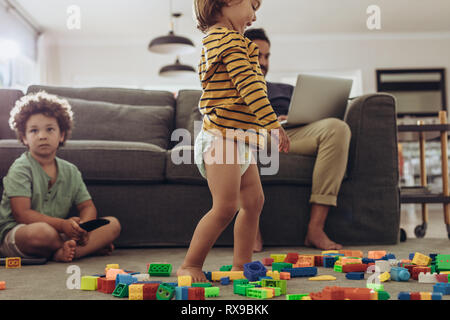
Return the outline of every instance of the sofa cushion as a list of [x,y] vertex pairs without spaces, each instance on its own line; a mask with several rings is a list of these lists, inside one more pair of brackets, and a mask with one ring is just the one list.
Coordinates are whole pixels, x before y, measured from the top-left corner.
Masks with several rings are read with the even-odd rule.
[[190,135],[191,141],[192,146],[195,140],[195,121],[199,122],[201,127],[202,116],[198,108],[198,103],[200,99],[201,95],[201,90],[182,90],[178,92],[176,108],[175,124],[175,128],[179,129],[180,128],[187,129]]
[[[311,185],[313,169],[316,157],[294,154],[288,154],[280,153],[279,160],[279,164],[273,163],[262,163],[258,157],[258,165],[260,169],[260,176],[263,184],[278,184]],[[177,146],[167,152],[166,177],[169,182],[196,184],[206,184],[206,180],[201,175],[194,161],[194,146]],[[262,169],[265,168],[273,172],[278,166],[278,172],[275,174],[264,174]]]
[[74,126],[71,139],[76,140],[97,140],[120,141],[143,142],[157,145],[162,148],[167,149],[172,129],[174,109],[170,106],[136,106],[116,104],[105,102],[93,101],[69,98],[68,101],[71,105],[74,113]]
[[[139,182],[154,183],[166,180],[164,176],[166,156],[166,151],[158,146],[151,144],[137,142],[73,140],[66,141],[66,146],[57,151],[57,156],[70,162],[77,166],[86,181],[103,182]],[[0,158],[0,178],[6,175],[10,166],[22,153],[26,151],[26,148],[16,140],[6,140],[0,140],[0,148],[2,156]]]
[[23,95],[22,91],[18,90],[10,89],[0,89],[0,139],[13,139],[16,137],[15,132],[11,130],[8,123],[11,109],[14,107],[16,101],[20,99]]

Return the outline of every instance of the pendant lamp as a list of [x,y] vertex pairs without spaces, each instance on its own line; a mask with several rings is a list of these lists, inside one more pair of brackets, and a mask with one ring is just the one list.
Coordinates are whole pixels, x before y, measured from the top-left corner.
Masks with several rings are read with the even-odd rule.
[[182,64],[179,59],[178,56],[174,64],[168,65],[165,66],[160,69],[159,74],[160,76],[167,77],[178,77],[176,78],[185,77],[192,77],[192,75],[197,71],[191,66]]
[[163,54],[174,54],[178,55],[192,53],[195,49],[193,42],[189,39],[185,37],[175,35],[174,31],[174,27],[173,18],[179,18],[181,15],[181,13],[172,13],[172,1],[170,1],[170,13],[171,17],[170,24],[170,30],[168,35],[155,38],[149,43],[148,49],[152,52]]

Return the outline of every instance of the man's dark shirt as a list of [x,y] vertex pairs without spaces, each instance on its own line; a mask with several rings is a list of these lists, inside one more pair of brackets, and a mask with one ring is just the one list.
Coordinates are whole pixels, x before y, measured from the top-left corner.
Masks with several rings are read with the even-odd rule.
[[281,83],[267,82],[268,97],[273,108],[273,109],[277,116],[284,115],[288,114],[289,107],[294,88],[292,85]]

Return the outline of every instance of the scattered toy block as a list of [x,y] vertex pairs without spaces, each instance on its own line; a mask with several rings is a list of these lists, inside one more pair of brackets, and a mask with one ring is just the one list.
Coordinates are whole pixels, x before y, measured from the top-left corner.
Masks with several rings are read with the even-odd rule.
[[98,277],[94,276],[83,276],[81,279],[81,284],[80,289],[82,290],[93,291],[97,290],[97,282]]
[[319,275],[321,276],[317,276],[309,278],[308,279],[308,280],[313,281],[331,281],[336,280],[336,277],[329,275]]
[[420,292],[420,300],[432,300],[432,296],[431,298],[432,293],[430,292]]
[[106,279],[109,280],[115,280],[118,274],[125,274],[127,273],[123,270],[121,269],[109,269],[106,273]]
[[286,296],[286,300],[303,300],[304,297],[309,297],[309,294],[287,294]]
[[442,293],[438,292],[401,292],[397,295],[398,300],[442,300]]
[[288,272],[291,274],[291,278],[298,277],[308,277],[315,276],[317,273],[317,267],[304,267],[300,268],[285,268],[281,270],[284,272]]
[[351,257],[363,258],[363,252],[359,250],[339,250],[338,253],[340,254],[344,254],[344,256]]
[[246,296],[251,298],[262,299],[266,299],[272,296],[269,295],[271,295],[269,291],[261,288],[248,288],[246,291]]
[[232,267],[232,265],[226,265],[222,266],[219,270],[222,271],[231,271]]
[[220,279],[221,285],[228,285],[232,282],[230,282],[230,278],[228,277],[223,277]]
[[115,279],[108,280],[108,279],[101,277],[99,277],[97,281],[97,290],[103,293],[110,294],[112,294],[114,291],[116,286],[116,282]]
[[450,254],[438,254],[435,259],[436,261],[436,265],[439,270],[439,272],[446,271],[450,271]]
[[390,294],[388,292],[384,291],[379,291],[377,292],[378,296],[378,300],[389,300],[390,298]]
[[375,262],[375,266],[379,268],[379,272],[382,273],[386,272],[390,272],[391,267],[390,263],[386,260],[378,260],[376,261]]
[[0,281],[0,290],[5,290],[6,288],[6,282],[4,281]]
[[294,267],[314,267],[315,265],[315,256],[313,255],[299,255],[298,258],[297,262],[292,266]]
[[276,271],[273,271],[269,270],[266,272],[266,276],[269,277],[270,277],[275,280],[280,280],[280,272]]
[[205,300],[205,288],[203,287],[192,287],[188,288],[188,300]]
[[139,273],[137,274],[133,274],[133,278],[134,277],[136,278],[138,282],[150,281],[150,275],[147,273]]
[[346,273],[351,272],[366,272],[368,267],[368,264],[367,264],[361,263],[363,264],[349,264],[342,266],[342,272]]
[[178,276],[178,286],[182,287],[183,286],[191,286],[192,282],[192,277],[188,275],[184,275],[186,276]]
[[264,287],[276,287],[280,288],[281,292],[281,294],[286,294],[287,292],[287,281],[285,280],[278,280],[264,279],[262,280],[261,281],[261,286]]
[[276,271],[280,272],[285,268],[292,268],[293,265],[291,263],[279,262],[274,262],[272,265],[272,271]]
[[419,274],[422,273],[431,273],[431,268],[429,267],[416,267],[412,268],[411,278],[415,280],[418,280]]
[[382,250],[378,251],[368,251],[368,258],[371,259],[376,259],[374,260],[380,259],[386,255],[386,251]]
[[428,273],[420,272],[418,276],[418,282],[421,283],[437,283],[438,281],[436,276],[438,275],[435,273],[434,273],[426,272]]
[[129,300],[144,300],[143,297],[143,284],[130,284],[128,288],[129,292]]
[[247,289],[252,288],[256,287],[254,286],[256,285],[252,284],[246,283],[248,284],[237,284],[233,286],[233,293],[236,294],[244,296],[246,296],[246,293]]
[[126,284],[129,285],[138,282],[137,278],[129,274],[118,274],[116,277],[116,286],[120,283]]
[[326,250],[321,252],[322,255],[333,254],[339,254],[339,250]]
[[228,276],[230,279],[231,280],[245,279],[244,272],[242,271],[227,271],[229,272],[221,271],[213,271],[211,274],[211,281],[220,281],[221,278],[226,277]]
[[161,283],[158,288],[156,294],[156,299],[159,300],[171,300],[173,297],[175,293],[175,287],[173,287],[170,285],[163,283]]
[[250,281],[255,281],[259,280],[260,277],[262,277],[266,276],[267,269],[264,266],[260,261],[256,261],[245,264],[244,265],[244,276]]
[[324,256],[323,259],[323,267],[328,268],[333,268],[335,263],[335,258],[330,256]]
[[324,266],[323,261],[323,256],[321,255],[315,255],[314,258],[314,266],[322,267]]
[[379,291],[384,291],[384,286],[383,284],[373,283],[366,283],[366,288],[372,289],[378,292]]
[[181,286],[179,286],[175,288],[175,299],[178,300],[188,300],[188,291],[189,287],[185,286],[179,287]]
[[433,292],[439,292],[443,294],[441,295],[450,295],[450,284],[448,283],[436,283],[433,287]]
[[105,275],[109,269],[120,269],[119,266],[119,264],[107,264],[105,268]]
[[440,283],[448,283],[448,275],[446,274],[436,274],[436,281]]
[[150,276],[168,277],[171,275],[172,269],[172,265],[170,264],[159,264],[153,263],[149,265],[148,274],[149,272]]
[[412,264],[423,266],[427,266],[431,263],[431,259],[430,257],[425,255],[418,252],[416,252],[412,260]]
[[274,259],[272,258],[263,258],[262,261],[263,265],[266,266],[272,266],[272,264],[274,261]]
[[291,274],[288,272],[280,272],[280,280],[290,280],[291,278]]
[[195,282],[197,283],[192,283],[192,285],[190,286],[195,287],[201,287],[205,288],[208,287],[212,287],[212,284],[208,282]]
[[116,297],[123,298],[128,297],[128,285],[123,283],[119,283],[116,287],[112,294],[112,295]]
[[409,272],[406,268],[398,267],[392,267],[391,270],[390,275],[391,273],[391,279],[395,281],[408,281],[410,277],[410,273]]
[[143,286],[143,300],[156,300],[156,294],[160,284],[158,283],[145,283]]
[[204,288],[205,292],[205,298],[218,297],[220,294],[220,288],[218,287],[206,287],[208,288]]
[[6,270],[7,269],[12,269],[21,268],[21,258],[19,257],[7,257],[5,263]]
[[383,273],[378,276],[378,278],[381,282],[385,282],[389,280],[390,280],[391,277],[389,271],[388,273],[387,271]]
[[346,278],[350,280],[363,280],[364,278],[364,272],[349,272],[347,273],[346,274]]
[[297,263],[297,262],[299,258],[299,254],[297,253],[287,253],[287,254],[284,260],[282,261],[284,262],[293,264]]
[[287,255],[285,254],[271,254],[270,257],[275,260],[273,262],[279,263],[280,262],[284,262],[284,258],[285,259]]

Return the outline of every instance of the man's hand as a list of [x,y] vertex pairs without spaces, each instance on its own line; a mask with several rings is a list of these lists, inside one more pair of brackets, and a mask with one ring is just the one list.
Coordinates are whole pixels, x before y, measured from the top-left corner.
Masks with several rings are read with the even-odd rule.
[[71,217],[71,218],[64,220],[62,224],[62,229],[64,233],[65,234],[71,239],[76,240],[74,241],[79,241],[86,236],[87,232],[80,227],[79,225],[80,221],[80,217]]
[[278,117],[278,121],[280,122],[288,119],[288,116],[286,115],[281,115],[279,116]]
[[280,151],[287,153],[289,152],[290,146],[290,140],[285,131],[283,127],[281,127],[281,126],[277,128],[272,130],[278,142],[279,150]]

